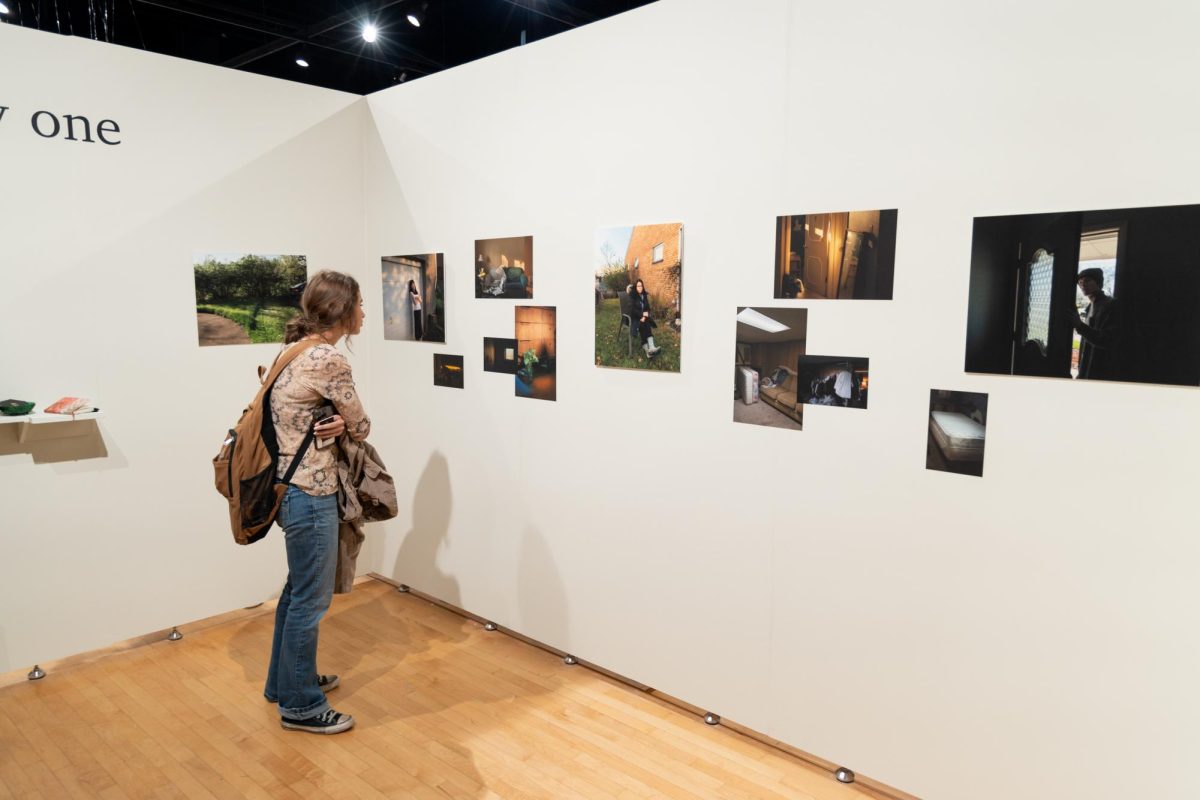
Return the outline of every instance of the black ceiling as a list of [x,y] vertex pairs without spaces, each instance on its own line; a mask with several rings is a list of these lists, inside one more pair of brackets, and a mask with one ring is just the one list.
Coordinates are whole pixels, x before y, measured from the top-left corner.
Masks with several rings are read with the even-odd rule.
[[[382,0],[364,3],[335,0],[226,0],[0,0],[9,9],[0,21],[46,31],[82,37],[363,95],[501,51],[525,42],[531,42],[653,2],[649,0]],[[380,32],[374,45],[363,40],[362,25],[371,20]],[[405,19],[413,11],[424,15],[419,29]],[[311,66],[303,68],[294,63],[301,53]]]

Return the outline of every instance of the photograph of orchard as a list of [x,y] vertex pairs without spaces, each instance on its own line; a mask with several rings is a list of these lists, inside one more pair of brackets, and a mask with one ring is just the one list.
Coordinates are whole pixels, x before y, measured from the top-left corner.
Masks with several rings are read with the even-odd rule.
[[679,372],[680,363],[683,226],[681,222],[599,229],[596,234],[593,261],[595,301],[595,366]]
[[194,267],[198,337],[200,346],[283,342],[285,325],[298,309],[299,300],[307,281],[307,263],[304,255],[210,254],[195,256]]

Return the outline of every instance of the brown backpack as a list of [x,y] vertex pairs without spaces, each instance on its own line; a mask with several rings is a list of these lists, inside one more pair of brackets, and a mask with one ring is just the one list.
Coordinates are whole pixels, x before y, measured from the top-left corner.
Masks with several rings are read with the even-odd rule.
[[242,545],[253,543],[264,537],[275,519],[287,487],[313,439],[313,431],[309,431],[280,483],[276,481],[279,453],[275,429],[270,410],[271,391],[278,376],[291,361],[317,342],[313,340],[297,342],[278,357],[255,397],[243,412],[234,429],[230,430],[213,462],[216,489],[228,502],[232,532],[235,542]]

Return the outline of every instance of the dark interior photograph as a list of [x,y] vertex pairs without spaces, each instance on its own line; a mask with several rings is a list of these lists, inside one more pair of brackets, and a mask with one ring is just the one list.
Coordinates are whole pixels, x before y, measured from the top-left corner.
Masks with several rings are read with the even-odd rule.
[[809,405],[822,405],[867,409],[869,359],[857,357],[806,355],[800,357],[797,369],[800,402]]
[[1195,323],[1196,298],[1200,295],[1200,205],[1188,205],[975,218],[973,235],[965,367],[967,372],[1200,386],[1200,328]]
[[773,295],[779,299],[892,299],[896,244],[897,210],[890,209],[779,216],[776,223],[776,259]]
[[518,340],[511,338],[505,338],[485,337],[483,341],[483,365],[484,371],[508,374],[516,374],[518,367],[517,350]]
[[434,384],[438,386],[460,389],[464,388],[464,380],[463,357],[459,355],[434,354]]

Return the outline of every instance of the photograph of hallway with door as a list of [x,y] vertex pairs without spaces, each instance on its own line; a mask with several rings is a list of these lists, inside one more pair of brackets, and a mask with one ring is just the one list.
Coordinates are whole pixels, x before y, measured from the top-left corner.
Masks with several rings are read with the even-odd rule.
[[896,245],[897,211],[893,209],[808,214],[776,217],[776,258],[773,295],[778,299],[892,299]]

